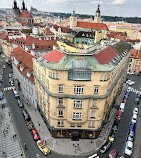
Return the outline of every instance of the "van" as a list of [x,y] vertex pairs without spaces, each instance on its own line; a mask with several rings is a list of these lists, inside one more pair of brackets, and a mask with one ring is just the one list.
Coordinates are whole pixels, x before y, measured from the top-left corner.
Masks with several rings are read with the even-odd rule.
[[123,112],[124,112],[125,103],[121,103],[120,106],[119,110]]

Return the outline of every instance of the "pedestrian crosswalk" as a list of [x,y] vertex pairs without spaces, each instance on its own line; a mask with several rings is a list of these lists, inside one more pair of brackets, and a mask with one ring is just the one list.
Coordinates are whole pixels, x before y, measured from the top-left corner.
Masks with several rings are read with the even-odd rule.
[[[141,91],[138,90],[131,87],[130,86],[130,91],[131,91],[136,94],[140,94],[139,93],[141,94]],[[128,86],[128,88],[129,88],[129,87]]]
[[4,91],[12,90],[13,87],[7,87],[3,89],[5,90]]

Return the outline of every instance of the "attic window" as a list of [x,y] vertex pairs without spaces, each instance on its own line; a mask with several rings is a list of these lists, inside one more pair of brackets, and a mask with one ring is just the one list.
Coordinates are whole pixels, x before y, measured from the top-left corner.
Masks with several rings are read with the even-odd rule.
[[113,59],[112,62],[115,63],[117,62]]
[[83,36],[85,36],[84,32],[82,35]]
[[130,55],[133,56],[133,54]]

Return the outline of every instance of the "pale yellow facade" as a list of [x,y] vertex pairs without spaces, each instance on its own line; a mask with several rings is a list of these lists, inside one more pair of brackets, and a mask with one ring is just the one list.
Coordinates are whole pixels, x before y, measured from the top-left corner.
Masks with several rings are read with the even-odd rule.
[[3,49],[3,53],[4,53],[6,58],[9,60],[11,59],[11,53],[13,50],[12,44],[5,41],[4,41],[2,45]]
[[[53,137],[71,137],[72,130],[79,130],[83,133],[80,132],[81,138],[86,138],[87,133],[90,138],[97,138],[101,128],[103,121],[106,120],[111,106],[115,98],[119,93],[121,89],[123,82],[125,81],[129,55],[126,55],[120,62],[116,67],[108,71],[92,71],[91,76],[91,81],[76,81],[68,79],[68,70],[55,70],[54,68],[50,68],[41,63],[43,59],[41,58],[38,62],[38,59],[33,59],[33,68],[35,75],[35,84],[38,103],[40,108],[42,112],[45,116],[49,125],[47,126],[50,130]],[[75,89],[76,86],[83,86],[83,94],[76,94]],[[74,113],[81,114],[81,119],[74,119]],[[75,107],[75,101],[81,103],[81,107]],[[61,93],[59,90],[59,86],[63,87]],[[96,94],[95,90],[98,86],[98,91]],[[60,105],[59,101],[63,101]]]

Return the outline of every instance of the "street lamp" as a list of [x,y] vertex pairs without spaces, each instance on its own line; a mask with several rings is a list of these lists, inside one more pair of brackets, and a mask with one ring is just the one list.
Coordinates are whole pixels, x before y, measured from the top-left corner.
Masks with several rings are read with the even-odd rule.
[[73,144],[73,145],[75,149],[74,150],[75,155],[77,150],[78,150],[79,144],[80,143],[76,144]]

